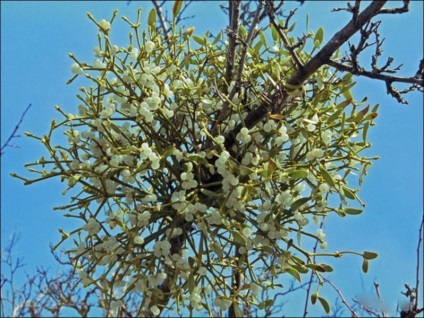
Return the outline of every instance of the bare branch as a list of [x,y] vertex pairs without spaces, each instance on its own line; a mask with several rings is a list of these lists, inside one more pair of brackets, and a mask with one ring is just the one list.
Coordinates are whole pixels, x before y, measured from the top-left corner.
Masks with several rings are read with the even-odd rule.
[[384,14],[401,14],[409,11],[409,6],[410,0],[403,0],[403,7],[395,8],[391,8],[381,9],[379,13]]
[[171,47],[169,39],[168,30],[164,16],[162,11],[162,7],[158,2],[157,0],[152,0],[152,2],[155,8],[157,13],[162,27],[165,40],[167,43],[169,50]]
[[337,293],[342,301],[342,302],[350,312],[352,316],[356,318],[359,317],[358,315],[349,304],[344,297],[341,291],[327,278],[323,277],[323,280],[332,286],[333,288]]
[[[357,21],[351,21],[332,37],[330,41],[308,62],[301,68],[298,69],[292,77],[285,82],[291,86],[299,86],[323,65],[328,63],[332,55],[352,36],[357,32],[375,16],[376,16],[387,1],[378,1],[374,0],[363,12],[358,15]],[[277,92],[282,96],[278,98],[279,102],[276,106],[276,104],[263,103],[258,107],[249,112],[244,121],[245,126],[249,129],[251,128],[264,118],[268,112],[274,112],[279,109],[288,102],[289,96],[286,92]],[[237,134],[243,126],[238,125],[235,129],[226,135],[225,144],[226,149],[231,149],[231,147],[235,142]]]
[[372,19],[374,16],[378,15],[379,11],[387,1],[374,1],[362,12],[358,16],[357,22],[351,21],[332,37],[332,38],[310,61],[306,63],[302,69],[298,69],[296,73],[287,81],[288,84],[295,85],[300,85],[310,76],[324,64],[328,62],[333,54],[350,38]]
[[391,95],[397,99],[397,101],[403,104],[408,104],[401,96],[400,92],[393,88],[392,83],[395,82],[412,84],[412,90],[421,88],[419,87],[424,85],[424,80],[413,77],[404,77],[382,74],[377,72],[364,70],[365,69],[356,69],[352,66],[348,66],[344,64],[331,60],[329,60],[326,64],[334,67],[340,71],[349,72],[354,75],[368,77],[368,78],[380,80],[386,82],[387,93]]
[[21,136],[17,135],[17,132],[25,116],[32,104],[29,104],[25,110],[22,114],[18,123],[15,127],[12,133],[4,144],[1,148],[0,155],[1,156],[5,153],[4,150],[7,147],[17,147],[10,144],[10,143],[13,138],[17,138]]
[[[288,41],[286,37],[282,31],[282,26],[281,26],[275,22],[274,13],[275,15],[275,10],[272,6],[273,2],[267,2],[267,12],[270,22],[274,27],[277,31],[280,37],[283,42],[284,46],[289,52],[293,59],[297,68],[303,68],[303,66],[295,51],[296,46],[291,46]],[[295,11],[292,11],[289,16],[290,18],[294,13]],[[287,24],[289,19],[288,18],[286,24],[285,28],[287,28]]]

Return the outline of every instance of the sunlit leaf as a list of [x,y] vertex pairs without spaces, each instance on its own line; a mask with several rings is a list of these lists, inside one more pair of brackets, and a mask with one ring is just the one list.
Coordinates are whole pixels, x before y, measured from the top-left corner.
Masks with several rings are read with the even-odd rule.
[[153,8],[152,8],[149,13],[148,18],[148,25],[153,31],[156,27],[156,10]]
[[274,43],[277,42],[278,38],[279,40],[279,36],[278,32],[274,26],[274,25],[271,24],[271,33]]
[[235,241],[236,243],[241,245],[245,244],[245,240],[243,236],[244,235],[241,235],[238,231],[234,230],[232,230],[231,233],[234,239],[234,243]]
[[306,203],[310,201],[310,198],[308,197],[304,197],[306,198],[301,198],[297,200],[291,204],[291,208],[294,212],[296,210],[301,206]]
[[323,28],[319,28],[315,35],[314,41],[316,49],[317,48],[321,45],[321,44],[323,40],[324,36],[324,30]]
[[297,280],[300,282],[301,282],[301,277],[298,271],[293,268],[286,268],[283,270],[287,272]]
[[188,28],[187,28],[184,33],[187,37],[190,37],[194,31],[195,29],[195,27],[193,26]]
[[347,187],[343,186],[344,193],[346,197],[352,200],[356,199],[356,196],[352,189],[351,189]]
[[264,46],[267,46],[266,38],[262,31],[260,32],[259,33],[260,40]]
[[180,12],[182,8],[183,2],[185,1],[179,0],[175,0],[174,3],[172,13],[173,11],[173,18],[175,19],[178,15]]
[[354,208],[344,208],[343,210],[346,214],[353,215],[358,215],[362,213],[363,211],[362,209]]
[[215,39],[212,44],[213,45],[217,44],[220,40],[222,35],[222,34],[220,31],[215,38]]
[[269,117],[272,119],[278,120],[282,120],[284,119],[284,115],[280,114],[271,114]]
[[309,171],[306,169],[298,169],[300,170],[296,170],[289,173],[289,177],[293,179],[304,179],[308,177]]
[[318,299],[320,302],[322,306],[327,314],[330,312],[330,307],[326,299],[322,297],[318,297]]
[[204,45],[205,43],[205,39],[195,35],[192,36],[194,37],[192,37],[194,41],[201,45]]
[[305,265],[306,267],[319,272],[326,272],[325,268],[318,264],[312,263],[311,264],[307,264]]
[[322,176],[326,182],[329,186],[334,188],[335,187],[335,183],[334,180],[329,172],[322,166],[320,166],[320,171]]

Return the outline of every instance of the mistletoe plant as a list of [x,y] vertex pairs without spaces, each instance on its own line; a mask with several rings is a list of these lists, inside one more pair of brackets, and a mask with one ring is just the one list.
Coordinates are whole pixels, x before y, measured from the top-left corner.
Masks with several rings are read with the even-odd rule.
[[[319,300],[328,312],[329,306],[318,290],[324,283],[320,273],[332,272],[332,267],[322,262],[324,256],[337,258],[347,253],[361,255],[364,260],[363,270],[367,270],[369,260],[378,256],[371,252],[328,252],[322,221],[331,214],[341,217],[360,214],[362,205],[353,182],[362,179],[374,159],[361,154],[368,147],[367,133],[377,113],[377,108],[355,100],[349,91],[355,84],[349,74],[342,76],[328,65],[318,69],[301,84],[287,82],[321,45],[324,30],[306,33],[303,45],[294,55],[289,46],[296,42],[281,20],[259,30],[254,25],[247,31],[242,25],[223,42],[219,33],[216,37],[194,35],[194,28],[182,29],[173,24],[166,36],[156,28],[156,12],[154,8],[147,17],[147,28],[141,29],[141,9],[135,23],[123,17],[131,29],[128,46],[118,47],[109,38],[116,12],[110,21],[97,21],[88,14],[99,30],[99,46],[94,49],[95,61],[91,64],[81,61],[71,54],[73,79],[84,75],[92,86],[80,88],[78,112],[70,114],[55,106],[64,118],[59,122],[53,119],[49,133],[40,137],[27,133],[42,143],[49,154],[26,166],[40,177],[29,179],[19,176],[26,185],[56,177],[67,183],[66,191],[72,189],[70,203],[56,209],[67,210],[64,216],[79,219],[81,226],[67,233],[61,229],[62,241],[73,244],[67,251],[84,286],[93,286],[102,292],[109,315],[117,315],[125,305],[126,296],[140,293],[139,315],[157,316],[165,309],[197,311],[230,310],[239,317],[246,306],[263,309],[272,305],[272,300],[259,298],[261,290],[280,288],[278,278],[287,273],[300,281],[303,275],[314,272],[320,284],[312,296],[312,302]],[[64,132],[68,141],[55,146],[51,139]],[[233,55],[228,57],[228,46],[233,46]],[[173,13],[180,9],[177,1]],[[313,52],[305,51],[308,44]]]

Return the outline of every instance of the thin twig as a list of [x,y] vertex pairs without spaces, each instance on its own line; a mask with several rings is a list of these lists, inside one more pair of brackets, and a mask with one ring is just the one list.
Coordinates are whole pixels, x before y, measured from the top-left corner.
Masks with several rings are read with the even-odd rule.
[[1,148],[0,155],[1,156],[6,152],[2,151],[7,147],[14,147],[8,143],[14,138],[18,138],[19,136],[20,135],[16,135],[21,123],[22,123],[25,116],[32,104],[29,104],[25,110],[22,114],[18,123],[15,127],[12,133],[9,137],[5,143]]
[[424,220],[424,215],[423,213],[423,218],[420,225],[419,232],[417,248],[417,257],[416,276],[416,287],[415,285],[416,293],[416,308],[418,308],[419,292],[419,286],[420,266],[420,258],[422,257],[422,253],[420,253],[421,245],[423,240]]
[[167,43],[169,51],[170,49],[171,51],[171,47],[167,30],[166,22],[164,17],[163,14],[161,5],[156,1],[158,0],[151,0],[154,6],[159,17],[159,21],[160,21],[162,27],[165,40]]
[[337,293],[345,306],[346,306],[351,313],[353,318],[354,316],[355,318],[359,317],[357,314],[349,304],[344,297],[341,291],[328,279],[324,277],[322,277],[324,281],[330,284]]

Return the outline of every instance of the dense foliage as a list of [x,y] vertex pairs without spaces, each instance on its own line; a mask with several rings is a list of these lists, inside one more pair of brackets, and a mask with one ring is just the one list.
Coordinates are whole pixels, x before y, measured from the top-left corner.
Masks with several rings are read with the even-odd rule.
[[[110,314],[116,313],[131,293],[141,293],[140,313],[158,314],[165,308],[200,310],[227,310],[233,303],[236,312],[245,306],[270,307],[273,301],[260,298],[261,291],[279,286],[277,278],[286,273],[300,281],[303,274],[329,272],[334,269],[315,256],[341,257],[345,253],[356,253],[364,258],[364,272],[376,253],[328,252],[322,222],[331,215],[342,217],[361,213],[361,203],[356,189],[374,158],[363,156],[363,150],[370,147],[367,134],[378,109],[353,98],[349,90],[354,86],[350,72],[343,76],[330,66],[321,67],[302,85],[294,86],[284,82],[296,71],[296,62],[277,30],[283,33],[290,46],[296,42],[289,28],[282,31],[270,26],[256,31],[255,38],[241,26],[238,30],[234,61],[235,75],[230,83],[225,75],[228,44],[221,36],[195,35],[194,28],[182,29],[173,25],[166,37],[156,29],[156,13],[153,9],[147,17],[147,27],[142,29],[140,10],[135,23],[124,17],[131,30],[128,46],[116,46],[110,39],[114,19],[97,21],[89,15],[99,30],[99,46],[94,49],[94,63],[85,62],[72,55],[74,78],[85,75],[92,85],[80,89],[78,110],[71,115],[56,107],[65,119],[53,121],[49,133],[38,138],[48,151],[48,155],[27,166],[40,177],[24,181],[28,184],[56,177],[67,184],[66,192],[74,193],[69,204],[59,208],[67,211],[66,216],[79,219],[82,225],[68,233],[63,232],[63,241],[71,241],[75,246],[68,251],[84,286],[94,286],[103,292]],[[296,56],[302,63],[308,61],[321,44],[324,30],[305,34],[305,41]],[[272,105],[278,112],[270,112],[252,128],[245,125],[245,117],[261,104]],[[52,140],[64,131],[68,141],[55,145]],[[319,300],[327,311],[329,306],[316,290],[311,301]]]

